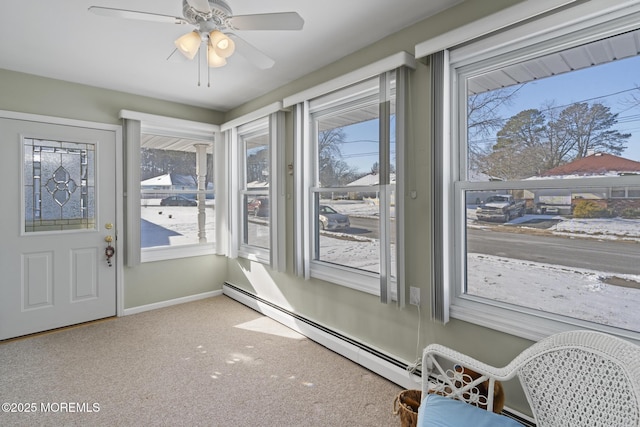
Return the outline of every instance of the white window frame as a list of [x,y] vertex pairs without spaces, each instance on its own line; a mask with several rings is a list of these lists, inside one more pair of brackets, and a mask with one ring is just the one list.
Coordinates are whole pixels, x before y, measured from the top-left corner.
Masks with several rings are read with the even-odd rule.
[[[172,136],[209,142],[215,147],[216,136],[219,132],[219,126],[210,124],[126,110],[122,110],[119,117],[124,120],[125,125],[126,151],[126,174],[127,178],[125,198],[126,210],[126,262],[128,266],[134,266],[140,263],[182,258],[213,254],[217,253],[217,239],[211,235],[212,241],[205,244],[183,245],[145,249],[141,248],[140,231],[141,218],[140,213],[141,200],[140,177],[140,135],[144,133],[167,136]],[[224,165],[218,157],[214,147],[214,170],[219,171]],[[216,230],[220,230],[219,212],[216,212]],[[216,172],[216,178],[221,174]]]
[[[284,234],[285,226],[285,203],[284,184],[286,170],[284,155],[284,129],[285,113],[282,109],[282,102],[277,102],[263,108],[233,120],[222,125],[221,129],[225,134],[225,138],[229,147],[228,154],[229,174],[231,178],[229,184],[230,203],[229,210],[232,237],[229,241],[229,256],[233,258],[240,257],[266,264],[278,271],[284,271],[286,267],[286,243]],[[245,239],[244,232],[245,195],[252,193],[246,188],[245,171],[246,151],[243,143],[242,132],[249,134],[264,127],[264,120],[268,121],[266,131],[269,136],[269,186],[267,194],[269,201],[269,221],[270,245],[269,249],[255,246],[244,243]]]
[[[415,60],[405,52],[402,52],[341,77],[309,89],[285,99],[285,105],[295,105],[294,116],[294,132],[296,141],[294,151],[295,164],[294,170],[297,186],[295,190],[296,199],[295,222],[296,243],[295,250],[295,270],[297,274],[306,278],[316,278],[374,295],[380,296],[381,302],[388,303],[394,301],[401,307],[405,306],[403,233],[404,191],[403,172],[404,166],[404,146],[405,128],[404,93],[406,81],[406,67],[415,68]],[[313,259],[315,240],[315,210],[313,193],[321,189],[315,187],[316,152],[314,128],[311,124],[311,104],[315,99],[340,89],[349,88],[346,99],[335,100],[330,97],[323,100],[331,103],[347,101],[353,97],[359,102],[358,91],[362,89],[357,83],[379,76],[398,68],[396,80],[400,86],[397,90],[396,115],[401,118],[396,120],[396,162],[397,166],[395,192],[396,196],[396,260],[397,264],[395,280],[387,279],[388,266],[381,266],[381,274],[370,272]],[[384,244],[384,232],[388,236],[389,227],[381,227],[381,248]],[[348,191],[371,191],[369,187],[362,189],[349,187]],[[390,184],[384,184],[379,187],[381,192],[389,190]],[[388,262],[388,258],[381,251],[381,262]],[[380,220],[383,221],[389,215],[387,211]],[[379,91],[386,92],[385,87],[378,86]]]
[[[463,294],[465,275],[466,246],[464,229],[466,221],[464,191],[478,189],[508,189],[540,188],[542,183],[527,180],[489,183],[476,183],[464,180],[466,133],[466,92],[463,87],[465,77],[456,70],[472,70],[475,64],[494,62],[493,67],[504,65],[499,61],[521,60],[529,48],[529,55],[537,55],[553,49],[560,49],[595,40],[640,27],[640,6],[635,2],[593,0],[585,4],[566,10],[450,51],[450,64],[444,64],[450,78],[451,96],[444,96],[451,104],[451,128],[444,131],[451,134],[451,141],[442,158],[441,171],[444,197],[443,218],[452,218],[450,224],[445,224],[445,232],[441,246],[449,256],[444,257],[443,265],[446,281],[444,285],[450,299],[449,312],[451,317],[505,332],[528,339],[537,340],[558,332],[579,328],[598,330],[636,340],[640,339],[639,333],[517,306],[504,304]],[[637,186],[637,177],[619,177],[569,181],[545,183],[551,188],[604,186],[611,187]],[[543,48],[534,50],[533,45]],[[441,303],[447,304],[445,297]]]

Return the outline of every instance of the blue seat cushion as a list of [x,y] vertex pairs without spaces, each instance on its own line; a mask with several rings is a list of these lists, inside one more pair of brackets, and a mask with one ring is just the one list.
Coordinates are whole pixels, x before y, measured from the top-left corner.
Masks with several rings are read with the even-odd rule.
[[508,417],[484,410],[472,405],[453,399],[434,394],[428,394],[421,403],[418,413],[418,427],[522,427],[522,424]]

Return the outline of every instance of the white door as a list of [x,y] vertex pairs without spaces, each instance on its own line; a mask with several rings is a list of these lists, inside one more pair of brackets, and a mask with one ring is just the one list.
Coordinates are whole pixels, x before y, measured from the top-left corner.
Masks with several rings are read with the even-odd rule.
[[62,124],[55,124],[11,118],[0,118],[0,183],[2,197],[0,215],[0,340],[116,315],[116,269],[115,256],[106,262],[107,236],[112,236],[115,248],[116,214],[116,131]]

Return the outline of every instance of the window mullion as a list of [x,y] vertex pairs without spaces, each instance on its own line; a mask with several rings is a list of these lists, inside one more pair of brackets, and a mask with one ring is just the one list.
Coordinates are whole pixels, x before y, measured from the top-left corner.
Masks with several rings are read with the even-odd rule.
[[129,268],[141,264],[141,229],[140,206],[141,202],[140,175],[140,155],[141,121],[130,119],[124,119],[124,137],[126,142],[127,152],[126,172],[127,176],[125,202],[127,230],[126,243],[126,264]]
[[[228,218],[230,218],[230,226],[232,238],[229,239],[229,257],[234,258],[238,257],[239,239],[244,237],[240,233],[240,225],[237,219],[242,211],[240,202],[245,198],[239,196],[240,182],[240,173],[230,173],[229,188],[229,193]],[[229,151],[228,170],[233,171],[243,171],[239,150],[241,150],[238,135],[237,128],[234,127],[226,132]]]
[[447,127],[449,123],[448,82],[448,51],[441,51],[430,56],[432,97],[431,119],[432,125],[432,165],[433,171],[432,196],[433,210],[432,233],[432,248],[433,265],[431,281],[432,293],[432,318],[443,323],[447,323],[449,319],[450,254],[452,249],[450,243],[451,238],[449,217],[451,202],[448,189],[450,184],[448,171],[450,158],[448,154]]
[[270,225],[271,229],[270,233],[271,241],[271,264],[274,269],[283,272],[286,268],[286,250],[285,231],[286,221],[284,205],[285,197],[285,192],[284,185],[286,172],[284,153],[284,117],[282,112],[277,112],[270,115],[269,141],[270,151],[270,165],[269,169],[270,185],[271,214]]
[[390,115],[391,117],[390,77],[391,73],[385,73],[380,76],[379,128],[379,185],[378,189],[379,199],[379,205],[380,255],[380,301],[383,303],[390,303],[391,299],[390,284],[391,286],[390,273],[390,262],[391,258],[389,252],[390,248],[389,211],[388,193],[390,166]]

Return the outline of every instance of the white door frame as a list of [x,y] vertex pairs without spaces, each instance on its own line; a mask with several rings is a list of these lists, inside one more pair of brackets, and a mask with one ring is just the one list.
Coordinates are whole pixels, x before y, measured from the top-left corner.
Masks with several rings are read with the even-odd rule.
[[116,238],[114,246],[116,251],[115,261],[116,273],[116,315],[119,317],[124,315],[124,293],[123,270],[123,239],[125,234],[123,230],[124,199],[123,194],[123,151],[122,126],[97,122],[88,121],[27,113],[0,110],[0,118],[30,121],[48,124],[62,125],[96,129],[100,130],[111,131],[115,132],[116,148],[115,180],[116,190],[116,220],[117,228],[115,232]]

